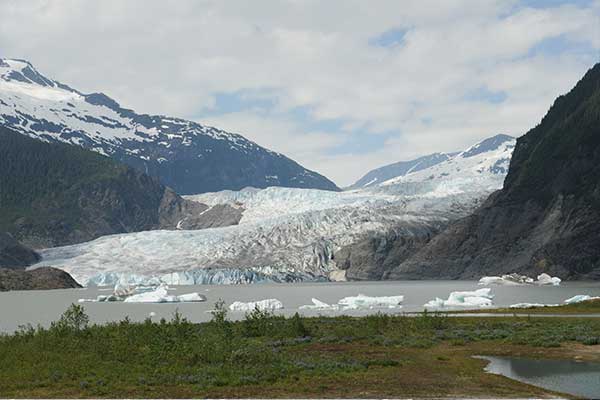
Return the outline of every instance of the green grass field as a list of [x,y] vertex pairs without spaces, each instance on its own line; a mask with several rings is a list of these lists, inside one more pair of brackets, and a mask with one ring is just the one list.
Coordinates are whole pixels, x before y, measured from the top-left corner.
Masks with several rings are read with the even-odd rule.
[[258,311],[248,314],[244,321],[230,322],[222,305],[209,323],[190,323],[177,314],[169,321],[134,323],[127,320],[106,325],[89,325],[82,308],[74,305],[49,329],[24,327],[17,334],[0,336],[0,397],[268,397],[387,397],[452,396],[543,397],[552,395],[547,391],[484,372],[485,361],[473,358],[472,355],[526,355],[532,357],[573,358],[600,360],[600,320],[579,318],[467,317],[455,318],[437,314],[425,314],[415,317],[378,315],[359,318],[346,317],[286,318]]

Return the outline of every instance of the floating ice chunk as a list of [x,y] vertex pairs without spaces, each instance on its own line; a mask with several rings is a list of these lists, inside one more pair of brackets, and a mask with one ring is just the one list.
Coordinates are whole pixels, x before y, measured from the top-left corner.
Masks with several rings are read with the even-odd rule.
[[560,286],[561,279],[557,277],[551,277],[550,275],[543,273],[538,276],[536,281],[532,278],[515,273],[498,276],[484,276],[479,281],[479,285],[503,285],[507,286],[528,285],[534,284],[543,286],[547,285]]
[[561,279],[557,277],[552,277],[545,273],[541,273],[543,274],[538,275],[537,280],[535,283],[539,285],[548,285],[559,286],[561,282]]
[[127,297],[122,301],[129,303],[170,303],[179,302],[177,296],[169,295],[167,291],[167,286],[161,285],[153,291],[144,292]]
[[403,295],[395,296],[389,296],[373,297],[360,294],[357,296],[346,297],[338,301],[338,305],[342,307],[344,310],[359,309],[390,308],[399,308],[404,299]]
[[587,295],[577,295],[563,301],[566,304],[573,304],[582,302],[587,301],[600,299],[600,297],[594,297]]
[[482,277],[479,281],[479,285],[501,285],[512,286],[528,284],[533,284],[534,280],[526,276],[514,273],[500,276],[488,276]]
[[114,295],[118,297],[127,297],[132,295],[136,293],[136,286],[132,285],[127,282],[124,282],[120,281],[118,282],[117,282],[113,290],[113,295]]
[[311,305],[304,305],[298,308],[301,310],[329,310],[334,311],[339,309],[339,305],[331,305],[321,301],[315,298],[312,298],[311,300],[313,304]]
[[113,294],[109,295],[100,295],[95,299],[79,299],[79,303],[88,302],[107,302],[120,301],[130,303],[168,303],[191,302],[201,302],[206,301],[206,297],[196,292],[176,296],[168,294],[168,286],[163,284],[157,287],[133,286],[126,283],[117,283],[114,290]]
[[177,296],[178,301],[181,302],[203,302],[207,300],[205,296],[200,294],[196,292],[192,293],[190,293]]
[[271,311],[283,308],[283,303],[276,299],[266,299],[258,301],[250,302],[242,302],[236,301],[232,303],[228,308],[232,311],[242,311],[246,312],[248,311],[252,311],[256,309],[263,311],[267,310]]
[[514,309],[526,309],[531,308],[550,307],[555,307],[559,305],[557,304],[550,304],[530,303],[519,303],[511,305],[510,304],[509,308]]
[[445,300],[438,298],[429,302],[424,305],[425,308],[455,308],[466,307],[479,308],[491,306],[493,297],[490,288],[485,288],[474,291],[451,292],[447,300]]

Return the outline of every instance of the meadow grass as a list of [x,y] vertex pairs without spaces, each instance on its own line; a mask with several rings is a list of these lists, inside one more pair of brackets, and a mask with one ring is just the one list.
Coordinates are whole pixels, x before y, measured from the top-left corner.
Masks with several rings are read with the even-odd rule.
[[191,323],[176,312],[170,320],[132,322],[128,319],[104,325],[91,325],[81,306],[73,305],[49,328],[26,326],[14,334],[0,336],[0,397],[379,397],[402,396],[545,396],[546,391],[483,372],[485,361],[472,358],[476,354],[526,354],[533,357],[572,357],[574,349],[592,348],[600,342],[600,320],[572,318],[453,317],[428,313],[412,316],[378,314],[364,317],[285,317],[257,310],[247,314],[245,319],[234,322],[229,320],[223,303],[218,303],[209,323]]

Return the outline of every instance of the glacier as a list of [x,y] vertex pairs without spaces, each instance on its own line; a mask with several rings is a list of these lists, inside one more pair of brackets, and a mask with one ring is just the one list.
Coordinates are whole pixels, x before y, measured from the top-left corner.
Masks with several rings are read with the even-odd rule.
[[271,187],[263,189],[247,188],[237,191],[224,191],[186,196],[188,200],[197,201],[211,206],[228,205],[244,210],[238,225],[186,231],[149,231],[105,236],[90,242],[41,250],[42,261],[31,268],[51,266],[65,270],[84,286],[111,286],[119,282],[137,285],[241,284],[247,283],[343,280],[345,271],[336,264],[335,254],[341,248],[371,235],[392,230],[407,238],[423,234],[471,212],[493,191],[502,187],[506,170],[497,166],[507,164],[515,144],[513,139],[500,143],[498,147],[474,154],[469,149],[440,164],[368,188],[338,192],[314,189]]

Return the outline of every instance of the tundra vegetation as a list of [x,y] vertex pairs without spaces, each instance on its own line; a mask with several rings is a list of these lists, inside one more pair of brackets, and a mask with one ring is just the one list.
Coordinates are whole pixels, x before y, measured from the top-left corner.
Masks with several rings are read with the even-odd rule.
[[484,372],[485,361],[471,356],[478,355],[526,356],[536,358],[573,358],[596,361],[600,360],[600,319],[519,316],[486,318],[425,313],[415,316],[378,314],[359,318],[346,316],[305,318],[297,314],[290,318],[259,310],[252,311],[241,321],[229,321],[224,303],[218,302],[209,323],[192,323],[176,312],[170,320],[133,322],[127,318],[121,321],[102,325],[91,324],[82,305],[73,305],[49,328],[24,326],[14,333],[0,336],[0,397],[153,397],[346,397],[453,396],[541,397],[554,395],[548,391]]

